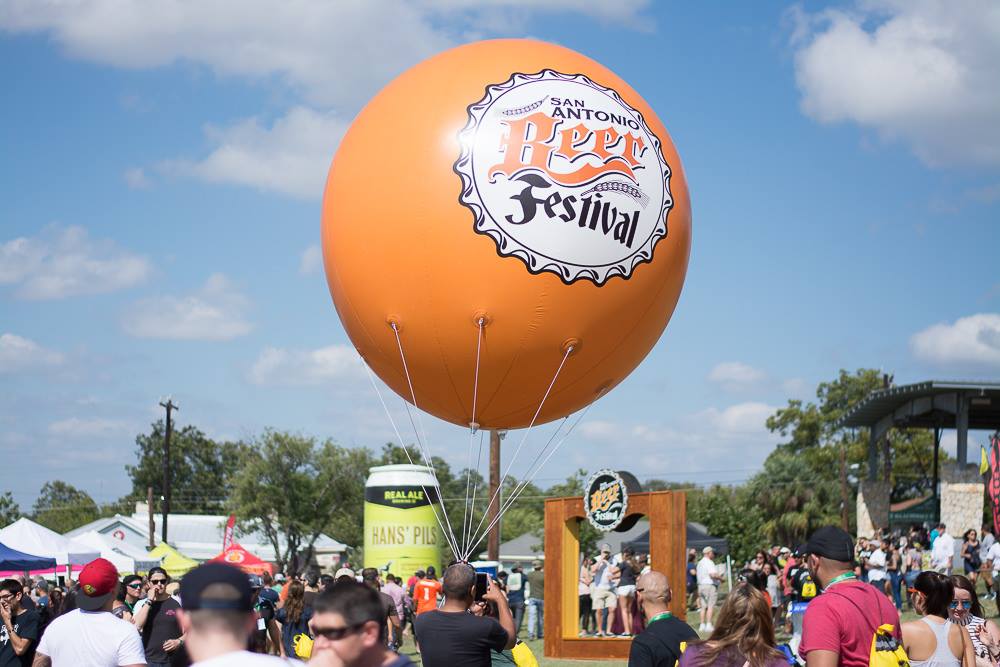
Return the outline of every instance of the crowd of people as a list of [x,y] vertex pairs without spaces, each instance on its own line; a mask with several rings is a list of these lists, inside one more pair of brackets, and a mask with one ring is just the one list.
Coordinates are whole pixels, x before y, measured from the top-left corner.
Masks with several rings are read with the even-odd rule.
[[[182,667],[203,662],[205,640],[192,649],[191,629],[203,640],[199,623],[185,624],[185,619],[203,619],[213,635],[229,635],[246,630],[238,655],[210,665],[257,664],[255,656],[316,661],[320,664],[390,665],[397,667],[412,663],[405,656],[393,657],[408,638],[415,643],[422,624],[428,637],[435,637],[443,621],[445,634],[462,630],[462,625],[451,627],[434,612],[449,613],[466,602],[465,592],[474,597],[463,609],[499,623],[484,639],[500,655],[511,650],[522,626],[526,607],[530,637],[541,637],[544,620],[544,570],[539,560],[527,574],[519,567],[499,572],[482,596],[475,597],[475,571],[466,564],[450,567],[440,581],[433,565],[416,572],[405,583],[400,577],[368,567],[357,573],[345,565],[331,575],[312,572],[299,576],[246,574],[227,565],[211,564],[198,567],[175,582],[163,568],[154,567],[143,576],[131,574],[121,579],[110,561],[98,559],[85,566],[67,590],[41,578],[32,581],[23,575],[0,581],[0,667],[116,665],[148,665],[152,667]],[[356,663],[327,655],[344,649],[343,636],[357,632],[373,634],[385,651],[365,653],[366,659]],[[214,578],[232,585],[238,578],[237,595],[231,590],[222,591],[222,597],[237,602],[219,602],[191,583]],[[428,642],[421,653],[424,664],[453,664],[437,642]],[[239,619],[229,613],[227,623],[209,619],[212,611],[240,612]],[[350,633],[337,630],[344,620],[349,621]],[[369,610],[359,615],[354,605]],[[211,594],[216,588],[204,583]],[[471,576],[472,590],[465,586]],[[365,629],[370,621],[378,627]],[[366,662],[375,656],[380,662]]]
[[[0,581],[0,667],[71,667],[142,665],[165,667],[286,664],[291,660],[308,660],[310,664],[403,667],[414,663],[398,649],[410,640],[427,667],[466,665],[524,665],[530,651],[519,639],[542,636],[544,623],[544,566],[537,561],[527,573],[518,566],[485,578],[466,562],[451,563],[439,579],[433,566],[416,573],[407,580],[370,568],[356,572],[345,565],[332,576],[311,572],[303,576],[247,574],[225,563],[201,564],[175,582],[162,567],[120,579],[112,563],[99,558],[85,566],[67,591],[44,581],[17,577]],[[580,635],[631,637],[630,666],[705,667],[709,665],[756,667],[802,664],[813,667],[870,665],[882,653],[894,664],[977,667],[1000,667],[1000,626],[986,618],[981,601],[996,594],[1000,548],[990,532],[966,531],[959,546],[942,524],[929,531],[854,540],[839,527],[822,527],[796,549],[778,546],[757,553],[743,568],[718,610],[719,586],[726,576],[711,547],[689,554],[685,601],[698,608],[699,630],[671,614],[673,593],[666,575],[651,568],[647,557],[627,548],[616,554],[604,543],[595,557],[583,559],[580,571]],[[901,623],[902,583],[906,582],[906,603],[920,618]],[[786,645],[777,643],[782,624],[792,637]],[[957,554],[962,573],[951,572]]]

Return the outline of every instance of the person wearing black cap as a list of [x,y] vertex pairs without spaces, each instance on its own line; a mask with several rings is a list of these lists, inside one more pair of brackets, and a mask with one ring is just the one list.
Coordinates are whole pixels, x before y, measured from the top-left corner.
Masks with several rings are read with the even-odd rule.
[[802,639],[799,649],[800,656],[806,660],[807,667],[860,667],[869,665],[873,637],[877,628],[884,624],[894,625],[893,633],[897,640],[902,640],[898,613],[888,597],[858,580],[854,570],[854,544],[848,532],[833,526],[826,526],[815,530],[805,547],[808,568],[813,579],[822,590],[822,594],[811,601],[805,612]]
[[186,574],[181,581],[180,594],[182,605],[178,620],[186,638],[186,647],[196,667],[221,667],[287,665],[287,661],[278,657],[252,653],[247,650],[248,640],[257,626],[257,619],[253,611],[253,592],[246,574],[237,568],[221,562],[209,562],[195,568]]

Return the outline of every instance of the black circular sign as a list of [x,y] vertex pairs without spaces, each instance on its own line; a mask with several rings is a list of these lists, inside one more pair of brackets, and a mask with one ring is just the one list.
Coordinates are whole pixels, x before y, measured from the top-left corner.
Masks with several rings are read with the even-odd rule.
[[589,522],[597,529],[606,532],[616,529],[626,517],[628,506],[628,485],[622,475],[613,470],[603,469],[594,473],[588,481],[584,499],[585,513]]

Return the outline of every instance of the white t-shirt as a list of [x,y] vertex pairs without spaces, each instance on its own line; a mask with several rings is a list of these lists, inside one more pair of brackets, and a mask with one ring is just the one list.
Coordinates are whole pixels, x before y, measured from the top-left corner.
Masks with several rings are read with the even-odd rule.
[[953,537],[946,533],[944,533],[935,540],[932,550],[931,559],[932,568],[952,567],[955,553],[955,541]]
[[36,651],[50,657],[53,667],[117,667],[125,665],[145,665],[147,661],[140,636],[135,626],[107,612],[90,612],[77,609],[57,617],[45,630]]
[[716,579],[711,576],[717,572],[714,561],[704,556],[699,562],[697,566],[697,582],[699,586],[704,585],[716,585],[717,583]]
[[277,665],[303,664],[297,660],[280,658],[281,657],[253,653],[244,650],[231,653],[207,660],[194,663],[191,667],[273,667]]
[[994,573],[1000,574],[1000,542],[995,542],[988,551],[986,560],[992,561],[992,568]]
[[599,567],[595,574],[594,587],[598,589],[610,589],[613,587],[612,576],[612,566],[608,561],[604,561]]
[[886,563],[886,553],[880,548],[874,551],[868,559],[868,563],[871,567],[868,571],[868,582],[884,581],[887,576]]

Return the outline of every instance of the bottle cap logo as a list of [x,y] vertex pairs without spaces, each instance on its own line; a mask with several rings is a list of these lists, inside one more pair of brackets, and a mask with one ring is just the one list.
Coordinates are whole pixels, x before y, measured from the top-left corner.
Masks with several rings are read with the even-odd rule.
[[518,256],[532,273],[554,272],[567,284],[583,279],[601,285],[615,275],[627,280],[640,262],[651,261],[655,244],[667,235],[667,217],[673,205],[669,184],[671,171],[662,154],[661,143],[638,112],[615,91],[598,84],[582,74],[569,75],[545,69],[537,74],[514,73],[506,82],[488,86],[484,98],[468,107],[468,122],[460,134],[461,154],[453,167],[463,181],[460,202],[474,212],[474,230],[495,240],[499,256]]

